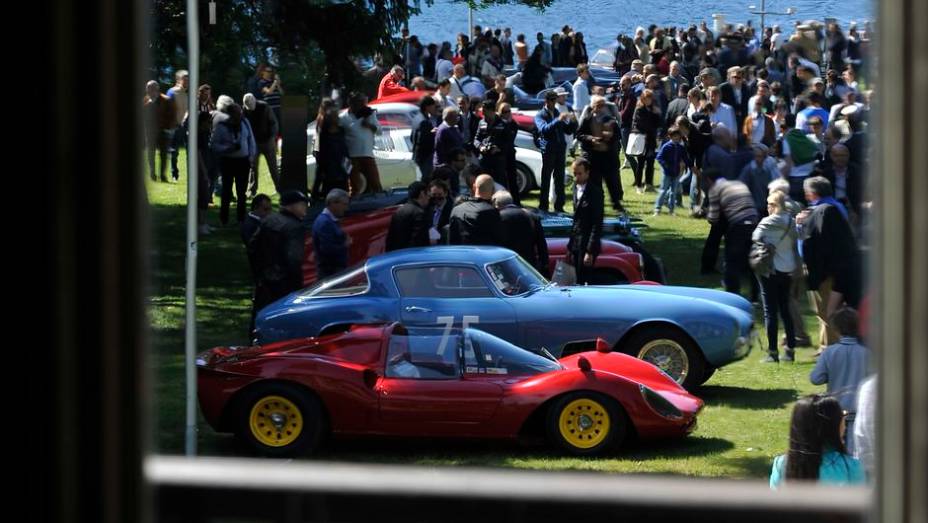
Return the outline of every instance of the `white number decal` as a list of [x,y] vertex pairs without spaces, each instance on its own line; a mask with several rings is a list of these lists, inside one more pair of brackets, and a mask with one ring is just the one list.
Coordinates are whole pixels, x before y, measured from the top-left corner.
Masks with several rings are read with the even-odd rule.
[[[437,355],[443,356],[454,322],[454,316],[437,316],[437,323],[444,326],[441,342],[437,350]],[[464,315],[462,318],[462,325],[464,329],[468,328],[471,325],[479,324],[479,316],[473,315]]]

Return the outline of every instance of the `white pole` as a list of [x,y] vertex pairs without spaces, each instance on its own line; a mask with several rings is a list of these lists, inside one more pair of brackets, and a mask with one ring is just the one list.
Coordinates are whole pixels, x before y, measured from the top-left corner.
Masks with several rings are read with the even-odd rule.
[[473,30],[474,26],[473,13],[473,9],[469,4],[468,9],[468,28],[465,34],[468,35],[468,39],[472,41],[474,39]]
[[197,217],[198,161],[198,102],[197,93],[199,82],[199,39],[198,4],[197,0],[187,0],[188,59],[189,63],[188,107],[187,174],[188,188],[187,217],[186,299],[185,339],[186,397],[185,455],[194,457],[197,452],[196,422],[197,388],[197,375],[195,363],[196,341],[196,292],[198,221]]

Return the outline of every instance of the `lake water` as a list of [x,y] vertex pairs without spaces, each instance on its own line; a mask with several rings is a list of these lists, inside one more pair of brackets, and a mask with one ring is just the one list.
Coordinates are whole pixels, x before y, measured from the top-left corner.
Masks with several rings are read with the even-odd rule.
[[[712,14],[723,14],[726,23],[739,24],[750,20],[755,27],[760,27],[760,16],[749,14],[753,10],[760,10],[760,0],[719,0],[711,2],[673,1],[583,0],[579,1],[557,0],[543,13],[528,7],[511,5],[491,7],[474,11],[474,23],[486,27],[512,27],[514,40],[517,33],[524,33],[531,46],[535,41],[534,34],[541,30],[548,38],[566,24],[583,33],[590,53],[613,42],[618,33],[632,34],[637,26],[646,27],[652,23],[661,26],[685,26],[705,20],[713,28]],[[791,7],[797,11],[794,15],[768,15],[765,22],[767,26],[779,24],[788,33],[796,20],[836,18],[845,30],[851,21],[861,22],[873,18],[876,6],[868,0],[821,1],[812,0],[775,0],[766,2],[766,10],[784,12]],[[430,8],[422,1],[423,14],[410,19],[409,30],[426,43],[448,41],[454,44],[457,33],[467,31],[468,10],[466,4],[445,0],[436,0]],[[749,9],[749,5],[756,5],[758,9]]]

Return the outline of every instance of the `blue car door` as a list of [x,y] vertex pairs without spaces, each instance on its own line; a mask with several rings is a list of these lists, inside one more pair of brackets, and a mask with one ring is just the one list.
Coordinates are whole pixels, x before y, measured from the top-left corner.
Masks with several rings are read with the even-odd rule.
[[473,327],[493,334],[515,344],[519,343],[515,312],[506,299],[495,293],[486,277],[477,266],[466,264],[398,266],[393,272],[400,298],[400,316],[403,324],[410,328],[421,329],[428,328],[446,330]]

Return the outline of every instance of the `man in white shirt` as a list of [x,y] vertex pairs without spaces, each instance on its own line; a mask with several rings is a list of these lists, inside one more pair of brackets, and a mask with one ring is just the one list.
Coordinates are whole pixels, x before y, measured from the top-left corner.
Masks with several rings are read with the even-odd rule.
[[576,111],[581,111],[590,104],[590,86],[589,81],[591,75],[587,64],[581,64],[577,66],[578,79],[573,83],[573,105]]
[[721,102],[721,90],[718,86],[713,86],[708,89],[709,100],[714,110],[710,115],[710,121],[713,126],[720,125],[728,129],[732,136],[737,136],[739,127],[737,125],[733,108],[729,105]]

